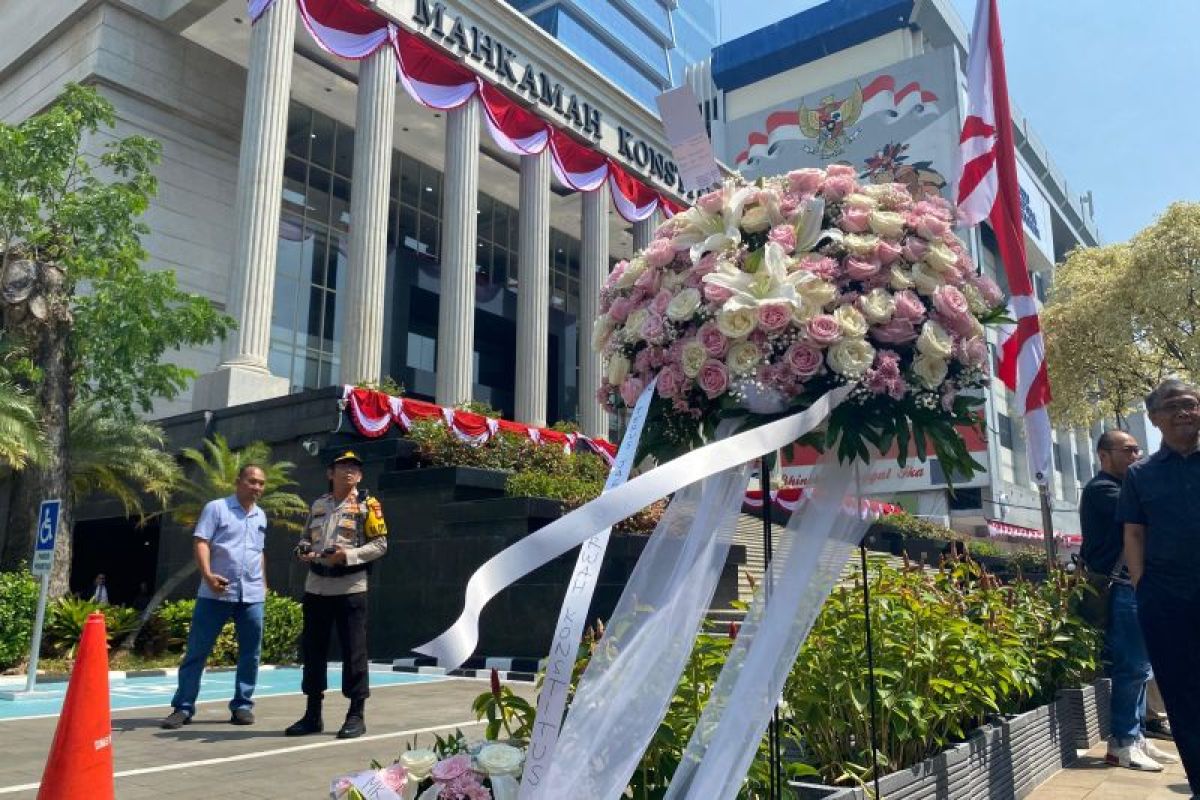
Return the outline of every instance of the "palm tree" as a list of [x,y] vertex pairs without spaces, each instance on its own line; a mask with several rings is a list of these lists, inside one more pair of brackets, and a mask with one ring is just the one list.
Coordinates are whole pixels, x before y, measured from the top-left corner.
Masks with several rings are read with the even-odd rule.
[[2,368],[0,368],[0,468],[16,471],[39,459],[42,448],[42,439],[32,398],[18,388],[16,384],[4,379]]
[[[194,527],[204,506],[212,500],[230,494],[243,465],[254,463],[265,472],[267,489],[257,503],[267,515],[271,529],[293,533],[301,532],[309,507],[299,495],[286,490],[299,485],[290,475],[295,466],[292,462],[271,460],[271,448],[263,442],[254,442],[239,450],[232,450],[223,436],[217,434],[204,442],[203,451],[185,447],[181,456],[193,466],[193,477],[178,482],[168,509],[176,521],[189,528]],[[196,570],[195,562],[190,559],[159,587],[142,613],[137,627],[126,636],[118,648],[123,651],[131,650],[143,626],[169,594]]]
[[93,493],[101,493],[117,498],[122,504],[127,516],[137,515],[143,522],[148,516],[145,499],[152,499],[160,506],[164,506],[182,477],[182,471],[173,456],[164,449],[165,437],[161,427],[151,422],[118,418],[108,413],[98,404],[82,403],[73,408],[70,415],[69,444],[71,454],[70,469],[70,488],[77,503]]

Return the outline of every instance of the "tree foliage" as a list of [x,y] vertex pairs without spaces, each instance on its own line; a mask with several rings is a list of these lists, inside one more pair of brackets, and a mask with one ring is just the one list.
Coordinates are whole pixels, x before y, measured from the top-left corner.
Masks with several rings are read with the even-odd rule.
[[165,505],[181,477],[180,467],[171,454],[164,449],[164,435],[161,427],[151,422],[115,417],[97,403],[81,403],[72,409],[70,416],[71,492],[77,502],[94,493],[102,493],[120,500],[127,515],[148,516],[147,500],[160,507]]
[[1051,298],[1043,314],[1049,373],[1054,395],[1051,413],[1062,422],[1085,425],[1102,419],[1117,420],[1132,410],[1157,383],[1171,375],[1194,381],[1200,378],[1200,203],[1173,203],[1155,223],[1138,233],[1129,242],[1074,250],[1057,271]]

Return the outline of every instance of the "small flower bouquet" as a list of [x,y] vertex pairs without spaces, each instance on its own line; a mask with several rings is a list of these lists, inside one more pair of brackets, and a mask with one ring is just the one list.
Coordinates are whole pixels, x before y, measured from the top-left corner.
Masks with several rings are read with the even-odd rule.
[[332,782],[330,795],[333,800],[364,800],[368,798],[414,800],[516,800],[524,754],[520,748],[501,742],[487,741],[470,744],[458,732],[453,736],[438,740],[433,749],[410,749],[401,754],[395,763],[384,768],[375,763],[372,770],[341,776]]
[[657,377],[656,392],[640,450],[664,461],[711,438],[719,418],[747,414],[759,422],[805,409],[828,391],[848,383],[856,386],[847,400],[835,409],[816,446],[838,444],[839,458],[869,460],[868,443],[884,453],[895,443],[902,464],[911,441],[923,460],[929,443],[951,476],[968,476],[982,468],[971,458],[954,426],[980,424],[974,409],[984,402],[969,392],[987,385],[987,351],[982,324],[1003,320],[1003,294],[993,280],[978,273],[962,242],[952,233],[953,210],[941,197],[915,201],[903,184],[859,185],[851,167],[833,164],[827,169],[802,169],[749,184],[738,178],[699,198],[695,206],[662,224],[647,249],[614,267],[601,293],[601,314],[593,325],[593,347],[604,355],[606,373],[598,398],[612,412],[632,407],[645,386]]

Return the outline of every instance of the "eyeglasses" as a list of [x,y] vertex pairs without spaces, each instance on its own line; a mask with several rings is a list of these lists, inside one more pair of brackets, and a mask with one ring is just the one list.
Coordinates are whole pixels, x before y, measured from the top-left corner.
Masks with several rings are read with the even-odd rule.
[[1189,399],[1185,398],[1164,403],[1155,410],[1164,412],[1169,414],[1186,413],[1195,413],[1200,410],[1200,401],[1193,399]]

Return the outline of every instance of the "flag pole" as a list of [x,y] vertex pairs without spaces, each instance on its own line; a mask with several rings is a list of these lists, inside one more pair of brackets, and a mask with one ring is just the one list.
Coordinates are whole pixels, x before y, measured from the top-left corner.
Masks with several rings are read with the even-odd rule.
[[1051,501],[1046,484],[1040,482],[1038,486],[1040,501],[1048,571],[1052,572],[1056,566],[1057,562],[1056,544],[1054,536]]

